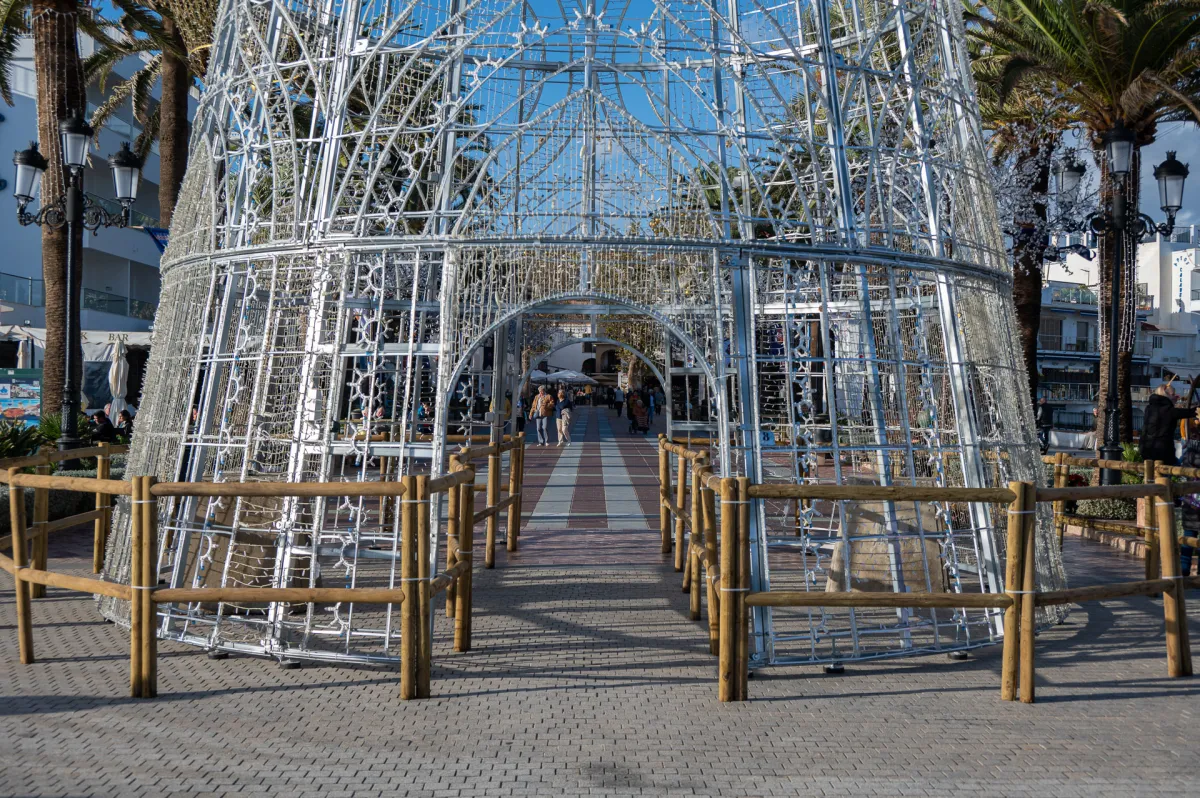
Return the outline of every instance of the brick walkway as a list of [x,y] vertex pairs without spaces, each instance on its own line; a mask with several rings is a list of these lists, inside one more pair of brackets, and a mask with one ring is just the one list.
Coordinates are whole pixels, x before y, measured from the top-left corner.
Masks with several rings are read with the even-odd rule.
[[[560,489],[531,486],[552,504],[534,498],[521,552],[476,575],[476,650],[461,656],[449,651],[449,622],[438,613],[432,700],[400,703],[396,675],[385,669],[316,667],[285,671],[270,662],[246,658],[212,661],[191,648],[163,643],[157,701],[127,699],[127,644],[124,632],[99,620],[91,601],[53,589],[35,604],[38,664],[21,668],[16,659],[11,579],[0,574],[0,732],[0,795],[180,795],[244,793],[432,796],[573,795],[1195,795],[1200,681],[1166,679],[1160,603],[1143,598],[1090,604],[1038,639],[1039,704],[1030,706],[998,702],[999,650],[986,650],[962,663],[935,658],[854,665],[835,678],[810,667],[771,670],[752,679],[750,703],[721,706],[716,701],[715,668],[699,624],[690,622],[677,575],[658,552],[657,533],[631,510],[581,527],[549,523]],[[583,410],[576,422],[582,444],[529,451],[530,482],[546,485],[559,468],[574,469],[579,480],[569,499],[571,512],[617,512],[635,498],[644,512],[653,513],[653,438],[630,440],[608,410]],[[1068,538],[1066,558],[1073,585],[1138,578],[1141,563],[1091,543]],[[81,572],[87,565],[87,536],[66,532],[51,546],[55,567]],[[1191,596],[1193,641],[1200,638],[1200,592]],[[637,488],[618,490],[622,472]]]

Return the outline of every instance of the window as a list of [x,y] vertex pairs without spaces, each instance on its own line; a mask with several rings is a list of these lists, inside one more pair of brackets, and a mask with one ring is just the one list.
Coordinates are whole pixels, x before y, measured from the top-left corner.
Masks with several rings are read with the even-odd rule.
[[1152,338],[1152,349],[1164,349],[1164,337],[1159,335],[1153,335]]
[[582,344],[582,351],[585,353],[595,353],[595,342],[586,342]]

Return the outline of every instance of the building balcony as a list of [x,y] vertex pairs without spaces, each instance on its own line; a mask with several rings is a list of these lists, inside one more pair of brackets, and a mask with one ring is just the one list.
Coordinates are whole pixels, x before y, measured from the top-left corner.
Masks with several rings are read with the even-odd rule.
[[81,309],[109,313],[115,315],[145,320],[153,321],[156,305],[151,303],[93,289],[85,288],[83,291]]
[[1050,403],[1090,403],[1095,401],[1098,393],[1098,384],[1092,383],[1039,383],[1038,390],[1039,396],[1044,396]]
[[1086,286],[1075,286],[1067,288],[1051,288],[1050,303],[1080,304],[1095,306],[1098,302],[1096,293]]
[[35,307],[43,307],[45,303],[44,296],[44,284],[43,280],[4,273],[0,273],[0,301]]
[[1096,338],[1078,339],[1052,335],[1038,335],[1038,349],[1057,352],[1098,353]]

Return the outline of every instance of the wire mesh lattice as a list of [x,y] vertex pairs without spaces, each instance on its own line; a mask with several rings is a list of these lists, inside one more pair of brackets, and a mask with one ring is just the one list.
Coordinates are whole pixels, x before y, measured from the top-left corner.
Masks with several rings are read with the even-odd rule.
[[[503,434],[512,392],[534,358],[567,340],[614,340],[644,355],[667,380],[671,422],[688,433],[708,431],[720,469],[762,481],[981,486],[1037,477],[1039,470],[1008,299],[1010,284],[990,193],[957,7],[902,0],[773,4],[749,0],[573,0],[560,4],[498,0],[224,0],[168,252],[146,391],[129,469],[165,480],[387,480],[443,465],[447,434]],[[995,591],[1001,589],[1004,523],[995,507],[763,503],[753,518],[754,588]],[[175,500],[162,508],[159,576],[175,585],[393,585],[397,577],[397,505],[376,500]],[[223,604],[166,607],[159,632],[200,644],[287,656],[366,660],[393,657],[398,633],[388,607]],[[996,619],[984,613],[794,612],[762,609],[754,613],[754,661],[845,659],[957,648],[996,639]],[[128,580],[128,534],[121,508],[105,566],[108,579]],[[1061,586],[1061,567],[1046,524],[1039,526],[1040,580]],[[124,608],[105,599],[104,612],[119,619]]]

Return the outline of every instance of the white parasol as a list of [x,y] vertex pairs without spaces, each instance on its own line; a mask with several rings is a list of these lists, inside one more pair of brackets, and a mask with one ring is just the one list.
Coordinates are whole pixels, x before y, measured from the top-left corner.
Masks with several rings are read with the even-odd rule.
[[120,412],[128,406],[125,400],[129,367],[126,358],[126,345],[122,342],[118,342],[113,348],[112,363],[109,372],[109,384],[111,395],[110,420],[115,420]]

